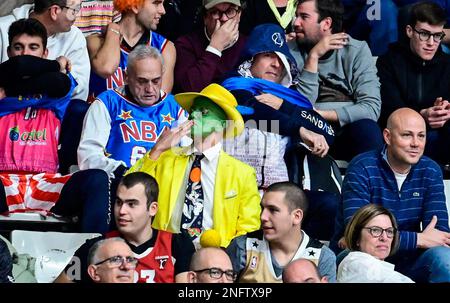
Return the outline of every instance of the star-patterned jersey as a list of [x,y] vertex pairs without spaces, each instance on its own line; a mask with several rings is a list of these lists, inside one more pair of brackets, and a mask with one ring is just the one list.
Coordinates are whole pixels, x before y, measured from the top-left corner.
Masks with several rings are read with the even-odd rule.
[[[281,283],[282,281],[281,272],[277,274],[274,265],[274,261],[271,254],[269,244],[263,237],[263,232],[259,230],[237,238],[233,240],[232,244],[236,245],[236,241],[245,240],[244,249],[238,253],[239,256],[232,255],[232,261],[235,256],[239,259],[245,258],[246,262],[245,267],[240,269],[239,283]],[[323,245],[320,241],[310,238],[306,233],[302,232],[303,236],[303,239],[297,251],[291,261],[301,258],[309,259],[318,265],[322,251]],[[228,254],[231,247],[227,248]],[[246,254],[242,256],[239,254]]]
[[119,87],[119,88],[107,91],[99,95],[97,99],[104,103],[109,113],[111,120],[111,128],[109,138],[105,150],[105,154],[113,159],[123,161],[130,168],[136,161],[145,155],[154,145],[160,135],[166,127],[171,128],[173,123],[182,117],[185,117],[185,112],[175,100],[173,95],[162,92],[160,101],[151,106],[145,107],[137,105],[126,96],[125,87]]
[[114,73],[106,79],[97,75],[92,69],[91,72],[89,86],[89,96],[88,101],[93,101],[101,93],[107,90],[116,88],[124,85],[124,72],[126,69],[128,58],[129,53],[138,45],[145,45],[154,47],[162,53],[165,47],[168,42],[168,40],[159,34],[152,31],[145,31],[144,33],[138,42],[133,48],[129,46],[123,38],[120,47],[120,61],[118,67]]

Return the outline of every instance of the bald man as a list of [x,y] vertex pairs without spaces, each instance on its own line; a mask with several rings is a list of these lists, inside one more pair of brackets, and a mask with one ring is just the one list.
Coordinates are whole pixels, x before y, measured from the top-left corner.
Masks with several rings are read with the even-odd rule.
[[200,249],[194,253],[191,260],[190,269],[188,273],[188,283],[230,283],[234,282],[238,275],[233,270],[231,260],[224,250],[214,247],[207,247]]
[[402,108],[395,111],[389,116],[386,128],[383,132],[385,145],[381,150],[371,151],[355,157],[348,166],[342,189],[343,200],[336,223],[336,231],[330,245],[335,252],[339,252],[338,242],[341,248],[345,248],[345,244],[341,239],[345,225],[359,208],[369,203],[374,203],[382,205],[392,211],[399,225],[400,241],[398,253],[387,261],[395,264],[396,270],[408,276],[416,282],[450,282],[450,234],[447,209],[445,199],[442,173],[437,163],[423,155],[426,138],[426,129],[425,122],[420,114],[410,108]]
[[298,259],[292,262],[291,262],[284,268],[282,276],[283,283],[328,283],[327,277],[321,277],[318,269],[316,265],[313,261],[306,259]]

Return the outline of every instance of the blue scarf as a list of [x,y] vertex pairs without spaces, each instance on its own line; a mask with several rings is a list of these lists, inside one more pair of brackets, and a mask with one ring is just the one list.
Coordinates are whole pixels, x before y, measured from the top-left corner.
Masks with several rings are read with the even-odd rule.
[[280,98],[293,104],[308,109],[312,109],[313,107],[310,101],[303,95],[299,92],[285,87],[277,83],[272,82],[262,79],[252,78],[236,77],[232,77],[225,80],[222,84],[222,86],[231,91],[240,89],[250,91],[254,95],[259,95],[264,93],[268,93]]

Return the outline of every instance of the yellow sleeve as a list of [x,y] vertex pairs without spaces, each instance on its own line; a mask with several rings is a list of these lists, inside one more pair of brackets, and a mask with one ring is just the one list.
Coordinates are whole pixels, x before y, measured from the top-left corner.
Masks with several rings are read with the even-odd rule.
[[148,152],[140,159],[128,170],[126,174],[132,173],[135,172],[144,172],[149,174],[153,176],[155,175],[156,168],[158,161],[161,157],[161,155],[156,161],[151,159],[149,156],[149,152]]
[[260,229],[260,215],[261,211],[260,202],[261,199],[258,191],[256,179],[256,174],[254,169],[252,168],[250,173],[246,174],[245,182],[243,182],[244,186],[240,199],[239,212],[236,230],[237,230],[236,236],[243,235],[256,230]]

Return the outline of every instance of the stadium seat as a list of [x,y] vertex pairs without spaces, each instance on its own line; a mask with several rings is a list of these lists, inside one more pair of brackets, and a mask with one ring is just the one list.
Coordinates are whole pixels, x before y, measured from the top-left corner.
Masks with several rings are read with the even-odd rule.
[[[449,218],[450,216],[450,180],[444,180],[444,186],[446,201],[447,206],[447,210],[449,214]],[[449,221],[449,228],[450,226],[450,219]]]
[[52,215],[47,216],[34,212],[27,213],[11,213],[7,215],[0,214],[0,233],[9,239],[11,231],[17,229],[21,230],[44,231],[73,232],[77,232],[79,229],[76,218],[57,217]]
[[86,240],[99,236],[99,234],[91,233],[72,233],[50,232],[42,232],[19,230],[14,230],[11,234],[11,242],[13,246],[19,254],[27,254],[36,259],[34,270],[36,280],[40,283],[50,283],[54,281],[59,274],[69,262],[74,253]]

